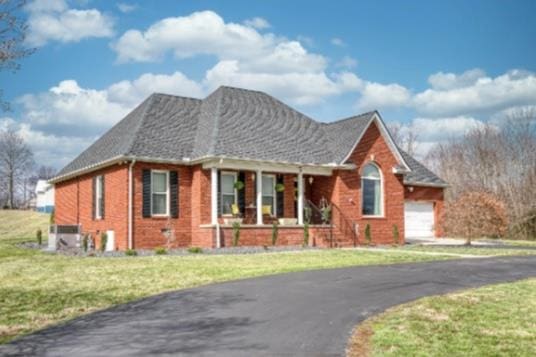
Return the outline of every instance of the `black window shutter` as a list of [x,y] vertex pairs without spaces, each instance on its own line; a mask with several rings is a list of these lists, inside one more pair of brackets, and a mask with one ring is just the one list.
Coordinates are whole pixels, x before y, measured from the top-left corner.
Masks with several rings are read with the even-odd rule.
[[179,191],[178,182],[178,172],[176,171],[170,171],[169,174],[169,178],[170,200],[170,214],[172,218],[178,218],[179,210],[179,204],[178,189]]
[[238,181],[240,181],[244,183],[244,187],[240,190],[238,190],[237,197],[237,201],[239,209],[242,214],[245,214],[245,184],[246,186],[245,173],[241,170],[238,175]]
[[142,172],[142,217],[150,217],[151,215],[151,170],[145,169]]
[[101,193],[102,199],[100,203],[100,207],[101,219],[104,219],[105,217],[105,177],[103,174],[101,177]]
[[[279,217],[283,217],[284,215],[284,191],[281,192],[277,191],[276,193],[277,201],[277,205],[276,216]],[[283,175],[278,175],[277,180],[277,184],[283,184]]]
[[96,177],[93,177],[92,180],[92,219],[95,220],[96,218],[96,181],[97,183]]
[[221,172],[218,170],[218,191],[217,203],[218,209],[218,216],[221,216],[222,212],[221,207]]

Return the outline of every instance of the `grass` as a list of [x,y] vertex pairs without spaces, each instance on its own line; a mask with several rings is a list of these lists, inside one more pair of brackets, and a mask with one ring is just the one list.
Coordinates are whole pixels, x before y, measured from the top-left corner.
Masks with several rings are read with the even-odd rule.
[[494,285],[441,296],[423,298],[412,303],[401,305],[388,310],[384,313],[366,321],[357,328],[349,344],[348,356],[368,355],[379,356],[536,356],[536,278],[513,283]]
[[19,248],[14,243],[26,241],[35,241],[35,231],[40,227],[45,233],[49,216],[32,212],[0,211],[0,343],[4,343],[19,335],[103,308],[163,292],[229,280],[286,272],[363,265],[427,261],[452,258],[443,256],[427,256],[395,251],[387,253],[367,251],[339,250],[300,251],[249,255],[214,255],[194,254],[187,256],[166,256],[103,258],[87,257],[83,258],[49,254],[34,250]]

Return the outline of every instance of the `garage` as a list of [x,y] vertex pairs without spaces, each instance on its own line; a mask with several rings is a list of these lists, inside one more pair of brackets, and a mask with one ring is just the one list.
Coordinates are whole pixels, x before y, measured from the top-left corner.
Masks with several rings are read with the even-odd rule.
[[434,206],[433,202],[421,201],[405,201],[404,207],[405,211],[405,238],[430,238],[434,237]]

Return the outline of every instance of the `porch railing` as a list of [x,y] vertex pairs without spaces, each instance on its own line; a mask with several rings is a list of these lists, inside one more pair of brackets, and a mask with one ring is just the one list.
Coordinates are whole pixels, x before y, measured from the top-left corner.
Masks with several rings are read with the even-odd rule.
[[345,239],[351,240],[354,246],[357,246],[358,242],[357,226],[355,222],[350,220],[346,216],[338,206],[331,202],[325,208],[320,208],[309,200],[306,200],[304,207],[304,216],[306,221],[312,224],[317,224],[329,226],[329,243],[332,248],[334,244],[334,228]]

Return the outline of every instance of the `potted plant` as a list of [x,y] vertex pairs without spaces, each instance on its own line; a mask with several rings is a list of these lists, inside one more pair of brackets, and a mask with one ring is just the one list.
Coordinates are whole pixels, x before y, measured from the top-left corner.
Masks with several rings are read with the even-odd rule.
[[283,192],[285,188],[284,184],[282,183],[277,183],[275,186],[275,191],[278,192]]
[[243,189],[244,189],[245,185],[243,181],[237,180],[234,184],[234,188],[239,191]]

